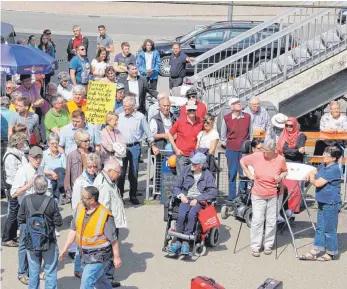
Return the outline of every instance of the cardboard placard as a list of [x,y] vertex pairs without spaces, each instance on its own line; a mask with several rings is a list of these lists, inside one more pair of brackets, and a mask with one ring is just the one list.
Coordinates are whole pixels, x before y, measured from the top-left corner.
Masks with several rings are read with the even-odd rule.
[[116,92],[116,83],[105,82],[99,81],[89,81],[88,86],[87,101],[86,118],[88,123],[97,124],[105,124],[105,116],[108,112],[112,112],[114,111]]

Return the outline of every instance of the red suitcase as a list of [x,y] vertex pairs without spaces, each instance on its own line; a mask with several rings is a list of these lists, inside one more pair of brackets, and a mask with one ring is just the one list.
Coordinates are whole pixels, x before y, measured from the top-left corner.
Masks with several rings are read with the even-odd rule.
[[217,283],[212,279],[205,276],[197,276],[191,280],[191,289],[202,289],[200,288],[207,289],[224,289],[226,288],[222,286]]

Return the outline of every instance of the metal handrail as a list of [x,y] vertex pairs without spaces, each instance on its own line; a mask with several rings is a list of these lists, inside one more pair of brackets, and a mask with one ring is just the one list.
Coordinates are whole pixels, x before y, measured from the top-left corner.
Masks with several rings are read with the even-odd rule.
[[[264,46],[271,43],[276,40],[284,36],[300,27],[301,27],[309,23],[313,20],[330,12],[337,8],[331,8],[333,9],[327,8],[329,9],[323,9],[315,13],[310,15],[301,21],[283,29],[260,41],[223,60],[207,68],[191,77],[191,82],[196,82],[209,75],[240,59],[247,55],[252,53]],[[345,0],[343,3],[347,3]]]
[[[212,56],[233,45],[238,43],[243,40],[255,34],[276,23],[283,18],[288,16],[302,9],[303,8],[292,8],[268,21],[258,25],[243,33],[212,49],[195,58],[191,63],[193,66],[196,65],[202,61],[207,59]],[[314,3],[314,1],[310,1],[310,2],[305,1],[301,3]]]

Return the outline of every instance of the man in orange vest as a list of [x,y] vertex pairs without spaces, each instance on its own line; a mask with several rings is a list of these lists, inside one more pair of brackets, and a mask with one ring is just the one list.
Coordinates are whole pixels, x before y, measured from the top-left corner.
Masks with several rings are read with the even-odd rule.
[[111,212],[98,202],[99,194],[98,189],[93,186],[87,186],[82,191],[82,201],[77,207],[65,245],[59,255],[59,260],[62,260],[66,252],[75,239],[78,243],[82,261],[83,271],[80,289],[110,289],[113,287],[119,287],[120,283],[115,286],[107,279],[105,268],[108,268],[109,262],[112,262],[112,256],[115,268],[119,268],[121,263],[115,223]]

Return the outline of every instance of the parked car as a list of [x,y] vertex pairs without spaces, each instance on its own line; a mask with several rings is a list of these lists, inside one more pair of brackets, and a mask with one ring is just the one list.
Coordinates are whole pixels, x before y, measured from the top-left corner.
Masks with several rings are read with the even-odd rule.
[[[224,22],[217,22],[213,24],[204,26],[197,26],[196,29],[184,35],[168,40],[165,39],[156,41],[155,44],[156,49],[160,52],[161,62],[159,74],[165,77],[169,77],[170,69],[169,60],[172,53],[172,44],[177,42],[181,44],[181,49],[190,57],[196,57],[221,44],[243,33],[261,23],[262,22],[246,21],[238,21],[230,22],[226,21]],[[234,45],[232,49],[225,50],[208,60],[210,66],[216,63],[261,40],[269,35],[279,31],[279,24],[275,24],[264,30],[254,36],[240,42],[239,45]],[[269,57],[271,53],[271,49],[264,49],[265,50],[255,54],[254,64]],[[187,63],[187,74],[191,76],[194,72],[194,67]],[[281,53],[285,52],[284,38],[280,46]],[[273,45],[273,53],[277,53],[278,45]],[[207,66],[198,65],[198,72]],[[253,59],[248,58],[248,62],[253,64]],[[288,42],[292,44],[292,40]]]
[[10,23],[1,22],[1,43],[5,43],[6,42],[10,44],[14,44],[15,43],[15,39],[16,33],[15,33],[13,25],[9,24]]

